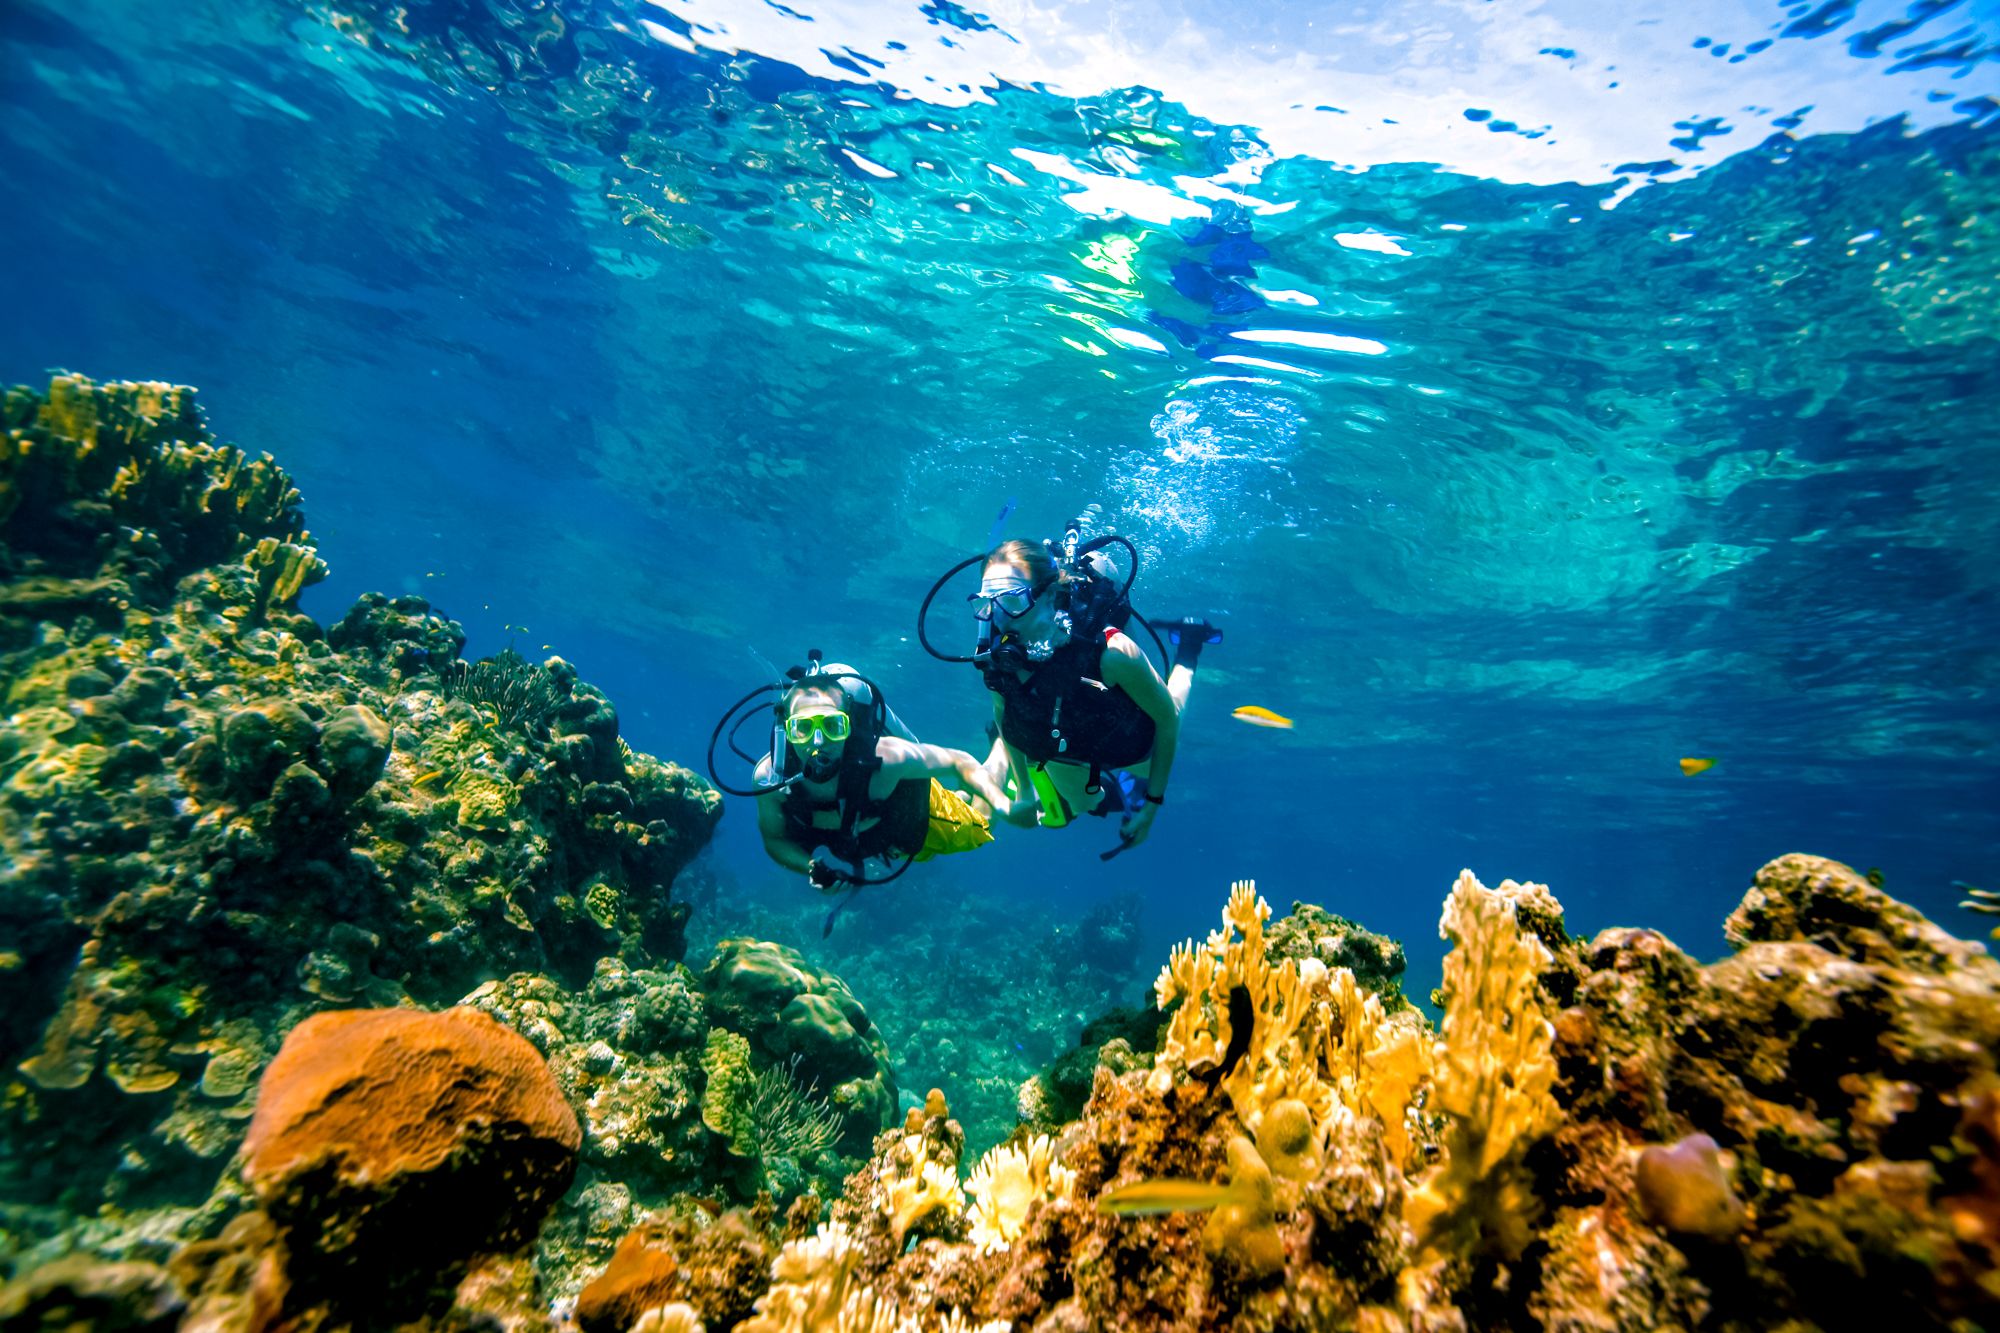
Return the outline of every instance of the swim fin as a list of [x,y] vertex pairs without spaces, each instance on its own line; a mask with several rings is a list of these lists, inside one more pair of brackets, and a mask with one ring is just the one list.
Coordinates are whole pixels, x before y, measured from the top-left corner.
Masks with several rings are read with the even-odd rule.
[[1174,647],[1173,665],[1194,668],[1204,646],[1222,643],[1224,632],[1204,619],[1187,618],[1170,621],[1149,621],[1149,625]]

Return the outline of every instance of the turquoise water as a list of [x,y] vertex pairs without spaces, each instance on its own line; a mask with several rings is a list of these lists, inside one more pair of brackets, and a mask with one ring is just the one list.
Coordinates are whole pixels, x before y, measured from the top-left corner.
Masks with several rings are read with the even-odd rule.
[[[2000,447],[1997,19],[1991,5],[1714,5],[1608,16],[1581,5],[1358,7],[1333,28],[1312,6],[1013,9],[841,5],[42,5],[0,10],[0,155],[15,205],[0,222],[0,377],[35,383],[47,368],[197,384],[219,434],[281,457],[335,574],[306,604],[330,620],[362,589],[423,593],[467,625],[474,653],[560,651],[619,703],[632,744],[693,765],[726,703],[811,646],[864,666],[925,738],[977,749],[988,700],[971,670],[930,661],[915,643],[916,607],[935,576],[984,543],[1004,507],[1007,535],[1046,536],[1090,502],[1142,548],[1141,611],[1210,614],[1228,634],[1203,662],[1168,803],[1147,846],[1106,866],[1111,826],[1009,835],[981,854],[921,868],[851,916],[861,933],[964,894],[1070,909],[1136,890],[1153,943],[1208,930],[1229,879],[1252,876],[1275,905],[1308,898],[1409,942],[1417,993],[1435,979],[1437,905],[1459,868],[1550,883],[1578,929],[1643,922],[1705,955],[1756,866],[1791,849],[1881,868],[1897,896],[1950,921],[1956,879],[1991,884],[2000,836]],[[733,892],[778,902],[805,891],[764,863],[747,809],[731,808],[711,872]],[[961,653],[972,636],[949,595],[932,634]],[[1230,719],[1246,703],[1297,719],[1284,733]]]

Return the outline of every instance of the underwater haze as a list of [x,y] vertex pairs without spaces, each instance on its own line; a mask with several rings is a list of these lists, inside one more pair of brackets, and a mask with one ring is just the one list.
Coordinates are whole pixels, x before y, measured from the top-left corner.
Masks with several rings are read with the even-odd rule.
[[[1167,802],[1146,845],[1105,864],[1114,824],[1021,832],[862,897],[835,935],[970,897],[1073,911],[1136,891],[1150,947],[1210,929],[1227,882],[1250,877],[1277,908],[1307,898],[1408,943],[1413,996],[1437,980],[1437,905],[1459,869],[1550,884],[1578,933],[1643,922],[1703,956],[1758,865],[1794,849],[1880,869],[1896,896],[1951,924],[1960,882],[2000,878],[2000,137],[2000,11],[1984,0],[1645,3],[1080,4],[733,0],[260,3],[12,0],[0,8],[0,155],[14,204],[0,220],[0,377],[39,384],[49,369],[194,384],[220,437],[282,460],[332,573],[306,608],[331,620],[362,590],[421,594],[467,627],[468,653],[562,654],[617,703],[632,746],[696,766],[725,707],[813,647],[863,668],[925,739],[983,752],[989,702],[975,672],[925,655],[916,610],[935,579],[993,536],[1049,537],[1091,503],[1143,553],[1132,601],[1147,616],[1208,615],[1227,635],[1201,662]],[[711,856],[726,891],[789,903],[808,889],[764,860],[746,802],[730,800]],[[964,579],[942,591],[927,630],[945,652],[971,651]],[[1248,704],[1294,719],[1288,732],[1233,719]]]

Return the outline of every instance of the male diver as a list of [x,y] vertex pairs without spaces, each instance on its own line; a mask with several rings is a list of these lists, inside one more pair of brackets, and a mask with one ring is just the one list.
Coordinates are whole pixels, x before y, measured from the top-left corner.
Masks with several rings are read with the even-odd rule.
[[[879,687],[841,664],[821,664],[814,652],[807,668],[794,668],[784,683],[755,691],[719,723],[715,737],[743,705],[769,689],[777,692],[773,746],[754,766],[755,791],[743,792],[717,781],[726,790],[758,796],[758,828],[767,852],[780,867],[804,873],[813,888],[825,893],[889,881],[915,862],[975,848],[991,841],[989,816],[1007,800],[973,756],[964,751],[918,742],[883,701]],[[898,860],[903,865],[871,879],[868,862]],[[971,801],[944,786],[940,778],[950,779],[971,793]],[[829,860],[814,855],[824,847]]]
[[[948,656],[922,640],[935,657],[978,664],[993,698],[996,736],[986,771],[1020,797],[1032,791],[1037,799],[994,803],[995,811],[1014,824],[1060,828],[1080,813],[1122,815],[1119,845],[1101,855],[1106,860],[1145,841],[1164,801],[1179,739],[1179,725],[1203,646],[1221,642],[1221,631],[1201,620],[1148,623],[1131,609],[1128,593],[1137,572],[1137,552],[1125,538],[1110,535],[1077,545],[1088,511],[1070,524],[1062,543],[1006,542],[953,568],[933,589],[918,620],[948,578],[974,563],[981,566],[981,586],[969,598],[980,626],[979,650],[969,658]],[[1175,648],[1165,681],[1124,627],[1134,619]],[[1121,585],[1101,551],[1112,543],[1126,547],[1134,566]]]

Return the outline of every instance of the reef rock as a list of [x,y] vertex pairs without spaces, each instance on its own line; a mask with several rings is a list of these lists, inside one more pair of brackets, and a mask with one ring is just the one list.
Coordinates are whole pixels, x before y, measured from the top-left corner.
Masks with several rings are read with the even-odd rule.
[[659,969],[632,968],[616,957],[602,958],[589,985],[579,993],[537,974],[519,974],[483,984],[463,1000],[522,1034],[546,1059],[568,1103],[577,1111],[583,1135],[578,1185],[557,1207],[537,1257],[545,1283],[557,1296],[571,1296],[639,1217],[668,1206],[676,1196],[707,1194],[727,1187],[737,1173],[723,1146],[703,1124],[704,1075],[701,1058],[708,1029],[706,1001],[686,969],[676,963]]
[[[1991,1326],[2000,1321],[2000,1233],[1992,1225],[1994,1142],[1976,1129],[1981,1107],[2000,1083],[2000,966],[1978,945],[1954,939],[1847,867],[1821,858],[1793,854],[1766,864],[1727,925],[1737,954],[1703,968],[1653,932],[1611,929],[1577,950],[1584,975],[1575,1006],[1559,1017],[1560,1097],[1570,1122],[1557,1134],[1551,1185],[1572,1218],[1620,1255],[1637,1285],[1654,1287],[1682,1309],[1711,1307],[1740,1326],[1842,1326],[1855,1311],[1893,1302],[1913,1328]],[[1651,1223],[1671,1244],[1646,1238]]]

